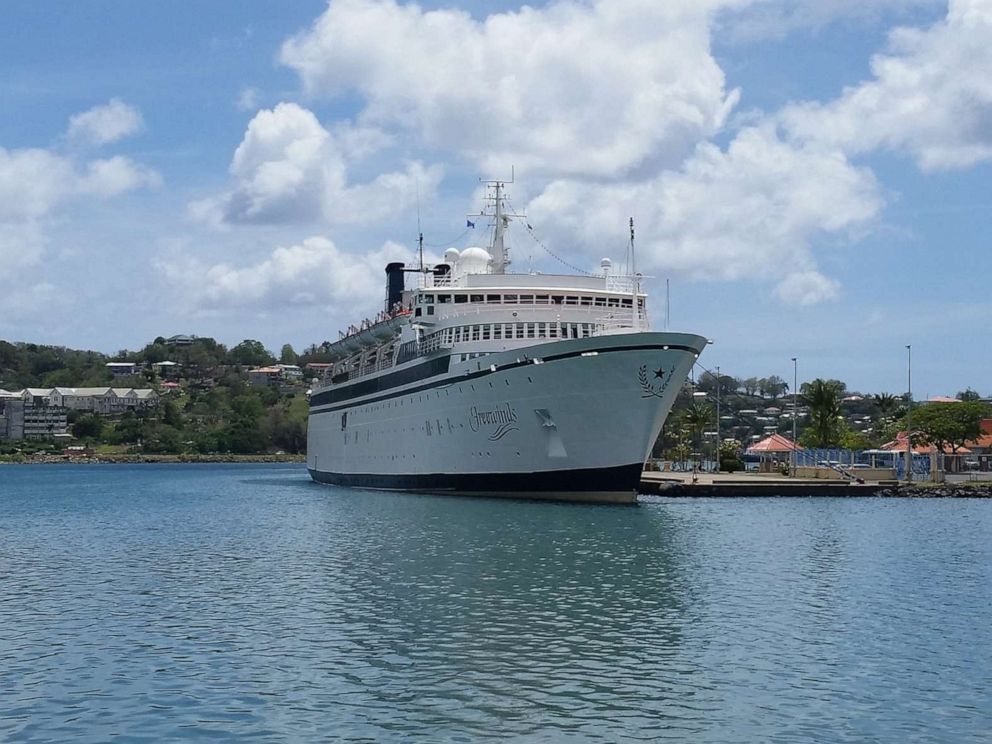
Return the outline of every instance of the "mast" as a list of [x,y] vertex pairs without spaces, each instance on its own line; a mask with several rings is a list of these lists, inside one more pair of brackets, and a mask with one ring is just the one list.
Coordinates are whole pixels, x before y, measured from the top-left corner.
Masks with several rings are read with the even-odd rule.
[[631,270],[632,278],[632,327],[635,331],[639,331],[639,310],[638,305],[639,283],[639,276],[636,270],[634,221],[632,216],[629,221],[630,235]]
[[510,264],[504,240],[505,231],[508,224],[508,217],[504,215],[503,206],[502,183],[497,180],[494,184],[494,228],[493,239],[490,253],[493,258],[492,270],[494,274],[504,274],[506,267]]
[[490,219],[493,230],[492,240],[489,250],[492,260],[491,270],[493,274],[505,274],[511,262],[505,236],[511,218],[525,218],[525,215],[506,211],[505,185],[513,182],[512,177],[510,182],[495,180],[480,180],[487,187],[486,206],[481,213],[469,215],[469,217],[486,217]]

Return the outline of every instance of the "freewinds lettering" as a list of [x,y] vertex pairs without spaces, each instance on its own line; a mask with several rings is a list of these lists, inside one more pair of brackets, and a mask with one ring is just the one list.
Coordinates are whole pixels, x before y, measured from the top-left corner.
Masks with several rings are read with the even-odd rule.
[[507,403],[490,410],[480,410],[475,405],[470,409],[469,416],[470,429],[474,432],[478,432],[483,426],[501,426],[517,422],[517,416],[511,404]]

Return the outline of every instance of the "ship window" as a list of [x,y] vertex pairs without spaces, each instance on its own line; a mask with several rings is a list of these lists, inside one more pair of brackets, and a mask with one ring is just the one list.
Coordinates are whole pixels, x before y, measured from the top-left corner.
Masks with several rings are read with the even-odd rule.
[[454,295],[454,302],[457,304],[463,303],[467,303],[468,299],[468,295]]
[[503,299],[504,304],[516,304],[518,300],[518,296],[514,294],[508,294],[504,296],[504,301]]
[[484,302],[484,296],[482,295],[470,295],[470,302],[475,303],[480,303]]
[[424,295],[424,303],[430,305],[430,304],[434,304],[434,295],[430,294],[426,295]]
[[611,297],[612,298],[608,298],[608,307],[619,307],[619,298]]
[[482,327],[482,340],[490,340],[492,331],[492,327],[488,325]]
[[528,323],[526,327],[527,327],[527,338],[535,338],[535,323]]
[[638,301],[638,307],[643,309],[644,307],[644,300],[643,298],[639,298]]
[[562,304],[565,297],[561,296],[552,296],[551,300],[555,304]]
[[553,338],[557,338],[558,334],[558,326],[555,324],[550,324],[548,329],[548,333],[549,337]]
[[578,305],[578,297],[572,296],[566,296],[565,301],[565,305]]
[[478,341],[480,338],[480,327],[477,325],[472,326],[472,332],[471,341]]
[[500,304],[501,295],[495,295],[491,294],[486,296],[486,302],[491,303]]
[[621,301],[622,307],[628,308],[632,308],[632,300],[629,298],[623,298]]
[[520,304],[532,304],[534,301],[534,295],[520,295]]
[[450,303],[451,301],[451,295],[439,295],[438,298],[438,302],[441,303]]
[[493,327],[493,339],[500,340],[502,339],[502,325],[498,324]]
[[427,309],[427,315],[434,315],[435,309],[433,306],[428,306]]
[[347,423],[347,412],[343,412],[341,418],[341,427],[342,431],[346,429]]
[[547,338],[547,323],[537,323],[538,329],[538,337],[543,338]]
[[592,306],[593,304],[593,299],[590,297],[582,297],[580,300],[580,304],[583,306]]
[[420,307],[416,307],[415,310],[415,317],[420,317],[422,314],[422,308]]
[[549,304],[549,296],[545,295],[536,295],[536,304]]
[[595,300],[595,306],[600,307],[605,307],[607,303],[606,302],[606,298],[602,297],[596,297]]

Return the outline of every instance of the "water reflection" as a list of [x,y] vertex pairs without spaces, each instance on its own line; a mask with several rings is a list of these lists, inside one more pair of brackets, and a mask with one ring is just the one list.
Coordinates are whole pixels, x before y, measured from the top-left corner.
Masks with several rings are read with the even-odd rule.
[[0,738],[103,741],[117,735],[163,739],[477,740],[853,740],[977,740],[992,727],[987,701],[992,637],[986,618],[992,599],[992,563],[987,536],[991,521],[985,504],[841,500],[655,501],[633,509],[369,493],[311,486],[299,470],[283,468],[68,468],[7,470],[0,493]]

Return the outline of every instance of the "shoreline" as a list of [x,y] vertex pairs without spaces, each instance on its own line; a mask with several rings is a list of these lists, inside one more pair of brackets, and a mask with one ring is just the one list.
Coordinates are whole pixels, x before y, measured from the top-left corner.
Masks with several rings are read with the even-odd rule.
[[113,454],[113,455],[96,455],[84,457],[69,457],[61,455],[48,455],[37,457],[23,457],[16,459],[9,456],[0,456],[0,465],[76,464],[247,464],[306,463],[306,455],[268,455],[264,454],[242,455],[202,455],[198,454],[166,455]]

